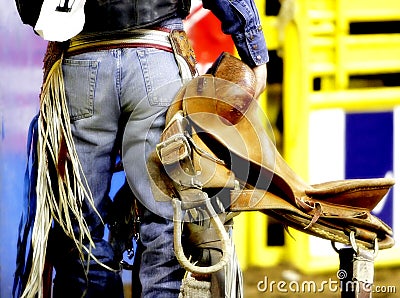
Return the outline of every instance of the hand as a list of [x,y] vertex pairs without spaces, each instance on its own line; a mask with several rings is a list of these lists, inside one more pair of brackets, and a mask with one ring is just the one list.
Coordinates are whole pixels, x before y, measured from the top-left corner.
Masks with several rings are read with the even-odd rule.
[[255,73],[256,82],[255,95],[255,99],[258,99],[262,92],[265,90],[267,82],[267,64],[262,64],[264,65],[260,65],[253,68],[253,72]]

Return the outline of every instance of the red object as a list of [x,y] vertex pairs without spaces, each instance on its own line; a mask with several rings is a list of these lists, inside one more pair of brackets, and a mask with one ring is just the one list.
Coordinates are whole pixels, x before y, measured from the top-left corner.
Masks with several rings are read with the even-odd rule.
[[221,23],[210,11],[203,8],[201,4],[195,5],[194,6],[190,14],[185,21],[185,26],[189,39],[193,46],[198,64],[198,69],[201,75],[203,74],[222,52],[234,53],[234,45],[230,36],[223,33],[221,29]]

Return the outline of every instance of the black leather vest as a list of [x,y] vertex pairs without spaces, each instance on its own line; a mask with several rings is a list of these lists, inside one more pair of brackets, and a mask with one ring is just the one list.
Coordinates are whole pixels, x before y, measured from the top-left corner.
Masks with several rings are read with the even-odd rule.
[[[110,31],[144,27],[153,25],[163,20],[173,17],[186,17],[190,9],[191,0],[86,0],[85,9],[85,23],[84,32]],[[28,24],[34,27],[39,15],[43,0],[15,0],[17,8],[23,23]],[[69,0],[71,4],[74,0]]]
[[111,31],[151,26],[171,17],[186,17],[189,12],[190,6],[190,0],[87,0],[85,7],[85,12],[86,18],[85,23],[84,32]]

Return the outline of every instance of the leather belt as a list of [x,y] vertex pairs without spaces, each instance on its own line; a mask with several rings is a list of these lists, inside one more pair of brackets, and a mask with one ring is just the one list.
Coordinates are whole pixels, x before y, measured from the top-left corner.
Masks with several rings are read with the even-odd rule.
[[91,51],[125,47],[152,47],[172,52],[172,48],[169,36],[170,36],[170,32],[165,30],[147,29],[134,29],[136,30],[125,31],[121,31],[116,34],[114,33],[110,34],[104,33],[87,33],[76,36],[70,40],[69,46],[66,52],[67,55],[74,55],[80,53]]

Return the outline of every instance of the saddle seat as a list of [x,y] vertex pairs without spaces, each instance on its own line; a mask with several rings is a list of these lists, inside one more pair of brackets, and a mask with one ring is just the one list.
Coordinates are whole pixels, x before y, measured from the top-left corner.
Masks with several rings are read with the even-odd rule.
[[[169,197],[173,188],[168,182],[169,170],[165,170],[170,165],[180,163],[185,157],[189,156],[195,172],[188,176],[188,181],[194,177],[203,190],[216,196],[229,189],[230,197],[225,206],[227,212],[260,211],[279,220],[284,224],[309,234],[340,243],[350,244],[350,234],[354,235],[356,243],[362,248],[371,249],[378,243],[380,249],[392,247],[394,243],[391,228],[375,216],[371,212],[394,184],[394,180],[390,178],[362,179],[350,179],[310,185],[303,181],[288,165],[279,153],[265,127],[266,120],[253,96],[253,89],[254,80],[251,69],[247,70],[243,63],[239,63],[237,58],[225,54],[219,62],[211,68],[211,73],[194,78],[181,89],[167,113],[166,126],[160,144],[164,144],[179,135],[187,138],[189,142],[175,142],[173,146],[161,146],[158,151],[158,159],[153,156],[153,168],[161,170],[151,175],[162,177],[164,185],[157,184],[157,188]],[[240,72],[232,72],[232,66],[221,71],[221,67],[230,64],[240,65]]]

